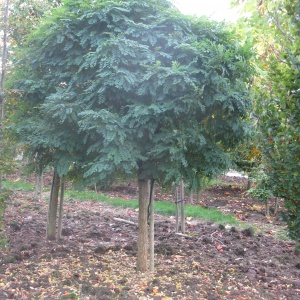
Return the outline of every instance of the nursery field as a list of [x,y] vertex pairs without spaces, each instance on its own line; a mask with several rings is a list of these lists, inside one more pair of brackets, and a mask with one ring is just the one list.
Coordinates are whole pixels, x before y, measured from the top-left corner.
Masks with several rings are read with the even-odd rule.
[[[235,217],[236,223],[221,223],[198,219],[187,214],[186,222],[187,228],[186,237],[175,234],[175,216],[156,214],[155,235],[155,272],[143,274],[136,272],[135,264],[137,251],[137,210],[130,203],[136,199],[136,186],[134,182],[114,186],[101,192],[101,197],[123,199],[124,207],[117,207],[96,199],[76,199],[76,194],[67,194],[64,210],[63,240],[50,242],[45,240],[47,205],[48,192],[46,191],[42,202],[33,200],[33,191],[27,188],[15,188],[6,204],[1,235],[6,238],[7,246],[2,248],[0,254],[0,299],[173,299],[300,299],[300,261],[294,250],[294,244],[286,238],[285,228],[279,216],[264,217],[264,205],[248,197],[245,191],[246,181],[239,178],[223,178],[201,193],[200,205],[208,211],[215,209]],[[157,188],[154,199],[158,202],[172,202],[172,195]],[[27,181],[16,176],[9,178],[9,182]],[[50,181],[45,178],[45,190]],[[281,202],[278,210],[283,210]],[[129,224],[118,219],[130,221]],[[189,202],[188,195],[185,202]],[[28,178],[29,183],[34,181]]]

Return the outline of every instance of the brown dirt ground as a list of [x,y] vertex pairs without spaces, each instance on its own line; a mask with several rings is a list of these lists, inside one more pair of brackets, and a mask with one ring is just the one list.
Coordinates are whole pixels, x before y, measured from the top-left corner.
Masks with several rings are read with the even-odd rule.
[[[262,205],[245,194],[244,181],[237,178],[224,178],[225,186],[215,186],[206,190],[202,193],[200,206],[216,207],[226,213],[233,213],[242,221],[253,224],[250,228],[242,229],[194,220],[187,220],[187,232],[190,237],[177,236],[174,231],[175,225],[174,218],[156,215],[155,258],[155,272],[143,274],[136,272],[135,265],[137,249],[137,226],[115,221],[115,217],[126,219],[137,223],[137,211],[132,211],[129,217],[127,209],[115,208],[103,203],[74,201],[65,203],[64,218],[63,240],[51,242],[45,240],[47,202],[33,202],[33,193],[17,191],[14,192],[4,214],[5,234],[8,240],[8,249],[0,250],[0,299],[155,299],[187,299],[300,299],[300,259],[294,252],[293,242],[276,239],[275,234],[283,225],[279,217],[264,218]],[[128,199],[136,197],[136,185],[131,182],[123,186],[116,187],[104,193]],[[155,200],[171,201],[171,195],[156,188]],[[256,228],[255,235],[251,228]],[[283,210],[281,202],[279,209]]]

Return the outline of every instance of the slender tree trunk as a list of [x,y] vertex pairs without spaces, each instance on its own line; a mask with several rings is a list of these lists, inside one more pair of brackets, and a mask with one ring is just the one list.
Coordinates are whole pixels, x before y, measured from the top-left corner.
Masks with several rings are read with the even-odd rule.
[[[0,129],[2,129],[2,123],[4,119],[4,104],[5,100],[4,97],[4,83],[6,74],[7,58],[7,42],[8,22],[8,17],[10,0],[6,0],[5,11],[4,10],[3,23],[3,33],[2,48],[1,67],[0,88]],[[0,191],[2,191],[2,179],[3,175],[0,171]],[[2,143],[0,139],[0,148]]]
[[34,196],[34,200],[38,201],[42,201],[43,184],[43,172],[40,173],[35,175],[37,176],[36,181],[36,188]]
[[275,202],[274,215],[276,216],[278,213],[279,205],[279,201],[278,197],[275,198]]
[[153,198],[154,192],[154,182],[151,181],[150,190],[150,200],[149,198],[150,204],[150,221],[149,240],[150,258],[150,265],[149,263],[150,271],[153,272],[154,270],[154,246],[155,240],[154,242],[155,234],[154,227],[155,223],[154,210],[154,196]]
[[39,182],[40,180],[39,187],[40,187],[39,194],[39,201],[42,202],[43,198],[43,192],[44,184],[43,177],[43,173],[42,171],[39,177]]
[[57,217],[58,199],[60,182],[60,178],[57,173],[58,172],[54,171],[51,190],[49,205],[48,210],[47,227],[46,238],[49,240],[55,240],[56,236],[56,221]]
[[201,190],[200,187],[197,193],[197,204],[200,204],[201,198]]
[[247,190],[250,190],[252,186],[252,181],[248,178],[247,186]]
[[190,204],[194,205],[192,204],[194,204],[193,192],[191,189],[190,196]]
[[147,213],[147,208],[149,192],[149,188],[148,181],[144,179],[140,179],[138,180],[139,192],[139,219],[138,221],[139,225],[138,248],[137,267],[137,271],[144,272],[146,272],[148,268],[147,264],[148,250],[148,236]]
[[266,200],[265,203],[265,214],[268,218],[270,216],[269,201],[270,200]]
[[58,224],[58,235],[57,233],[58,239],[62,239],[62,226],[63,212],[64,194],[65,188],[65,184],[63,180],[61,180],[60,200],[59,207]]
[[179,199],[178,187],[176,187],[174,188],[175,208],[175,214],[176,222],[176,226],[175,230],[177,234],[179,231],[179,210],[178,206],[179,202],[178,203]]
[[39,174],[36,174],[36,181],[35,192],[33,197],[34,201],[38,201],[39,189]]
[[181,231],[184,235],[185,233],[185,220],[184,203],[184,183],[183,179],[181,179],[180,184],[180,192],[181,198],[180,196],[181,203],[180,201],[181,207]]

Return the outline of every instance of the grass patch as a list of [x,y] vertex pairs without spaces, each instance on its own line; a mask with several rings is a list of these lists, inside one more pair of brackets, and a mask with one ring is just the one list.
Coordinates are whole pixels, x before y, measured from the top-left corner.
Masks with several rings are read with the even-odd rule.
[[[238,220],[234,216],[226,214],[226,215],[216,209],[209,209],[198,206],[185,205],[185,213],[186,217],[198,218],[203,220],[210,221],[217,223],[237,225],[239,224]],[[125,200],[121,198],[110,198],[104,195],[100,194],[96,194],[93,192],[86,192],[66,191],[66,197],[67,195],[66,201],[70,200],[70,198],[82,201],[90,200],[102,202],[115,206],[119,207],[135,209],[138,208],[138,200]],[[155,207],[155,213],[164,215],[169,216],[175,215],[175,204],[169,202],[155,201],[154,209]]]
[[35,189],[35,185],[31,183],[27,182],[19,181],[12,181],[4,180],[3,182],[3,186],[4,188],[16,190],[21,191],[33,191]]
[[203,220],[215,222],[215,223],[237,225],[240,223],[235,217],[229,214],[224,214],[218,210],[216,209],[206,208],[199,206],[185,205],[185,210],[186,216],[202,219]]
[[70,201],[70,199],[74,199],[81,201],[91,200],[95,201],[102,202],[109,204],[113,206],[119,207],[136,209],[138,206],[138,201],[136,200],[125,200],[121,198],[111,198],[106,196],[102,194],[97,194],[94,192],[85,191],[81,192],[69,190],[70,191],[66,191],[66,201]]
[[[216,209],[208,209],[200,206],[186,205],[185,206],[185,213],[186,217],[190,217],[197,218],[207,221],[211,221],[217,223],[235,224],[235,225],[239,224],[238,220],[233,216],[228,214],[224,214]],[[175,204],[173,203],[167,202],[163,202],[157,201],[159,202],[155,202],[155,212],[159,214],[166,215],[175,215]]]
[[[121,198],[111,198],[106,196],[102,194],[97,194],[93,191],[83,191],[67,190],[65,193],[65,202],[72,202],[73,200],[82,201],[93,200],[91,201],[103,202],[113,206],[134,209],[138,208],[138,200],[125,200]],[[209,221],[216,223],[236,225],[241,225],[239,221],[233,216],[228,214],[224,214],[216,209],[209,209],[199,206],[185,205],[185,213],[186,217],[190,217],[197,218],[202,220]],[[155,201],[155,211],[156,213],[168,216],[175,216],[175,204],[169,202]],[[5,186],[11,189],[27,191],[32,191],[35,189],[35,185],[30,183],[18,181],[18,182],[5,181]]]

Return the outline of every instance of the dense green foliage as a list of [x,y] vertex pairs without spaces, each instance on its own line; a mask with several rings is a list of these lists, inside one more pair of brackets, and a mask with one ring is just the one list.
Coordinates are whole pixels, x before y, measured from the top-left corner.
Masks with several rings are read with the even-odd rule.
[[269,136],[270,140],[265,150],[270,164],[270,177],[277,195],[284,198],[288,213],[286,217],[290,232],[290,236],[300,243],[300,144],[300,93],[299,89],[300,83],[300,63],[299,56],[300,46],[299,37],[300,23],[299,19],[300,11],[300,4],[290,1],[286,1],[286,7],[288,16],[291,22],[290,30],[292,35],[288,40],[287,47],[281,56],[283,61],[279,61],[274,58],[270,75],[273,82],[273,92],[276,96],[269,102],[268,109],[268,113],[262,117],[261,123],[263,124],[264,133]]
[[[0,109],[1,113],[0,122],[0,178],[3,174],[7,174],[13,170],[15,166],[15,158],[18,152],[18,146],[15,142],[15,140],[7,129],[14,121],[12,113],[19,104],[16,100],[15,94],[16,90],[7,88],[5,82],[7,72],[9,75],[12,64],[12,59],[15,49],[21,46],[29,33],[39,22],[42,17],[54,7],[59,5],[59,1],[47,0],[29,0],[25,1],[21,0],[11,0],[9,1],[2,1],[0,4],[1,19],[0,17],[1,39],[1,68]],[[0,191],[1,189],[1,177],[0,179]]]
[[256,62],[260,75],[256,80],[256,113],[259,121],[258,126],[260,137],[260,148],[264,157],[266,178],[262,183],[276,196],[284,198],[288,212],[285,218],[287,222],[290,234],[293,239],[300,242],[300,120],[300,78],[299,74],[300,68],[299,54],[300,48],[299,36],[300,24],[300,5],[298,1],[286,0],[275,1],[270,0],[266,1],[246,1],[246,9],[251,12],[251,17],[245,21],[246,27],[250,28],[258,54]]
[[12,81],[14,87],[22,91],[23,108],[18,115],[17,134],[38,156],[43,163],[54,165],[61,175],[69,172],[70,168],[84,169],[84,176],[99,180],[122,174],[132,175],[138,174],[139,178],[149,178],[162,179],[168,182],[177,181],[182,175],[191,181],[204,176],[212,177],[228,167],[230,161],[225,149],[238,143],[244,137],[247,112],[251,105],[246,87],[252,71],[249,65],[250,52],[249,45],[239,46],[234,32],[226,30],[224,24],[182,16],[167,0],[138,1],[63,1],[64,5],[53,12],[30,38],[20,54],[27,59],[20,61]]

